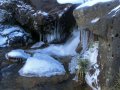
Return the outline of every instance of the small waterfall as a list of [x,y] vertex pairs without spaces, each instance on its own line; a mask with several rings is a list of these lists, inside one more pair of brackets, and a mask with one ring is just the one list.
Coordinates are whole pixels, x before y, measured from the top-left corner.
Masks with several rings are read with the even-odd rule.
[[62,27],[60,26],[59,22],[55,21],[54,26],[51,31],[51,33],[46,35],[46,39],[48,43],[49,43],[55,40],[58,41],[60,41],[62,37],[61,36],[61,32],[59,31],[62,31]]

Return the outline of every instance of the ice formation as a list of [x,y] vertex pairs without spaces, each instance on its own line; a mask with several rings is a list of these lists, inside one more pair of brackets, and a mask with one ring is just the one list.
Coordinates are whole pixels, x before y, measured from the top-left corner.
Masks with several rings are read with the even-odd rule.
[[74,30],[72,34],[72,36],[65,44],[61,45],[52,44],[49,46],[43,49],[40,49],[29,51],[35,53],[37,52],[51,55],[63,56],[67,56],[72,55],[73,57],[76,53],[77,55],[76,51],[75,51],[79,43],[80,39],[79,40],[80,36],[80,31],[78,30]]
[[64,75],[66,71],[65,70],[63,65],[59,62],[50,56],[46,54],[35,53],[33,57],[28,58],[24,66],[19,70],[19,74],[22,76],[29,77],[50,77],[56,75]]
[[31,43],[32,40],[31,39],[29,34],[25,32],[22,28],[18,26],[4,25],[0,24],[0,39],[1,43],[0,41],[0,47],[3,47],[12,46],[10,45],[16,42],[17,45],[20,41],[22,43],[20,43],[21,45],[24,41],[25,44]]

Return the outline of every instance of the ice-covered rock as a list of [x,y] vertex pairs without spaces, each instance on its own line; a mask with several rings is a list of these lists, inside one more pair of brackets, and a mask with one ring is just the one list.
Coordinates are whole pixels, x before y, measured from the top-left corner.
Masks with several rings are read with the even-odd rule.
[[0,47],[4,47],[18,45],[26,45],[30,43],[31,43],[31,36],[27,33],[20,27],[18,26],[4,25],[0,24],[0,38],[1,42],[0,43]]
[[2,23],[9,19],[11,15],[11,14],[6,11],[7,10],[0,9],[0,23]]
[[29,77],[49,77],[57,75],[65,75],[65,70],[63,65],[59,62],[50,56],[45,54],[35,53],[33,57],[28,58],[24,66],[19,70],[19,74],[22,76]]
[[18,58],[25,59],[25,60],[30,57],[30,54],[26,53],[24,50],[20,49],[15,49],[17,50],[13,50],[7,53],[6,55],[6,59],[14,58]]

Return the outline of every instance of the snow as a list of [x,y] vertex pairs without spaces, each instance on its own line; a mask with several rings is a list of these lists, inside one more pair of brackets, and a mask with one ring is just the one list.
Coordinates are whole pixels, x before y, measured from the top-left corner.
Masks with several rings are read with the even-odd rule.
[[77,7],[76,9],[84,8],[85,7],[89,7],[94,5],[98,3],[103,3],[112,1],[114,0],[92,0],[88,1]]
[[69,64],[69,70],[71,74],[75,74],[77,69],[76,66],[77,68],[78,62],[78,61],[76,57],[78,57],[76,56],[78,55],[74,56]]
[[1,42],[0,43],[0,47],[7,47],[14,43],[15,42],[19,43],[19,40],[21,45],[23,41],[24,42],[28,42],[25,44],[31,43],[32,40],[31,39],[30,34],[29,34],[24,31],[25,30],[20,27],[15,25],[14,26],[8,25],[4,25],[0,24],[0,38]]
[[72,55],[73,56],[77,54],[76,51],[75,51],[80,41],[79,37],[80,39],[80,31],[78,30],[74,30],[72,34],[72,36],[66,43],[62,45],[63,44],[60,45],[52,44],[49,46],[43,49],[32,50],[31,52],[35,52],[33,53],[37,52],[46,54],[51,55],[63,56],[67,56]]
[[20,32],[21,28],[17,27],[11,27],[6,29],[5,29],[1,32],[0,33],[2,35],[6,35],[11,33],[15,31],[18,31],[19,30]]
[[[82,58],[85,59],[89,60],[90,63],[90,67],[92,67],[88,70],[91,70],[91,68],[95,70],[95,72],[91,75],[89,71],[87,72],[85,77],[86,79],[87,84],[94,90],[100,90],[100,88],[98,84],[98,77],[100,72],[99,67],[97,64],[97,60],[98,52],[99,42],[95,41],[97,42],[93,42],[88,50],[83,54]],[[93,82],[94,84],[97,86],[93,86]],[[93,67],[95,68],[92,68]]]
[[17,50],[13,50],[6,54],[6,59],[8,59],[8,57],[11,57],[20,58],[26,59],[31,56],[24,51],[25,50],[19,49],[15,49]]
[[94,42],[88,50],[84,53],[82,57],[85,59],[89,60],[91,64],[92,65],[97,63],[98,49],[99,43],[98,42]]
[[97,17],[91,21],[91,23],[95,23],[101,19]]
[[57,0],[57,2],[61,4],[70,3],[74,4],[83,3],[85,1],[83,0]]
[[[98,65],[96,64],[94,65],[94,70],[96,71],[91,75],[91,73],[88,72],[86,73],[86,78],[85,77],[87,83],[93,90],[101,90],[99,84],[98,84],[98,77],[100,73],[100,71]],[[94,82],[94,85],[93,85]],[[95,86],[94,85],[95,85]]]
[[5,37],[2,37],[0,34],[0,47],[4,47],[4,43],[5,44],[7,39],[9,38]]
[[60,4],[64,4],[68,3],[77,4],[83,3],[88,1],[92,1],[90,0],[58,0],[56,1]]
[[113,12],[114,13],[112,17],[116,16],[116,14],[120,9],[120,5],[118,5],[118,6],[111,10],[108,14],[111,14]]
[[36,12],[32,15],[35,16],[40,15],[41,14],[45,16],[49,15],[48,14],[47,12],[41,11],[40,10]]
[[41,41],[39,42],[38,42],[31,46],[33,47],[30,48],[38,48],[45,44],[45,43]]
[[28,58],[24,66],[19,70],[19,74],[22,76],[29,77],[50,77],[56,75],[63,75],[65,74],[65,70],[62,64],[50,56],[45,54],[35,53],[33,57]]
[[[79,55],[74,56],[69,64],[69,70],[71,74],[75,73],[76,71],[76,69],[77,71],[79,67],[78,62],[78,57],[80,59],[81,57],[81,60],[85,59],[89,60],[90,64],[88,69],[86,73],[85,79],[88,85],[94,90],[100,90],[100,87],[98,81],[99,83],[98,77],[100,73],[99,66],[97,63],[97,61],[98,51],[99,43],[100,42],[96,41],[92,43],[88,50],[87,50],[81,55],[77,54]],[[78,76],[76,75],[73,79],[73,80],[78,81]],[[90,69],[91,70],[96,72],[93,72],[93,74],[90,73]]]

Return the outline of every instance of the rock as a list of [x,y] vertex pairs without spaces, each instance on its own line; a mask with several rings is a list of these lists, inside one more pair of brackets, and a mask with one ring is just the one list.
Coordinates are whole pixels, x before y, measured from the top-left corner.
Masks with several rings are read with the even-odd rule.
[[[39,41],[43,41],[48,43],[53,42],[61,42],[65,41],[67,37],[66,36],[70,35],[70,30],[75,24],[76,23],[75,20],[72,15],[73,10],[77,5],[66,4],[62,5],[59,4],[55,1],[57,0],[47,0],[49,1],[39,0],[36,1],[32,0],[19,0],[21,1],[15,0],[10,1],[12,2],[5,2],[0,5],[1,8],[6,10],[12,13],[12,17],[14,21],[15,21],[24,27],[28,28],[24,30],[28,31],[27,32],[31,33],[32,36],[34,40]],[[59,37],[54,37],[54,39],[50,40],[46,40],[51,37],[56,36],[54,32],[58,32],[57,35]],[[41,35],[41,39],[40,37]],[[55,31],[56,30],[58,31]],[[61,35],[58,35],[59,34]]]
[[0,24],[0,39],[1,43],[0,41],[0,47],[5,47],[14,46],[18,46],[21,45],[19,46],[25,45],[29,45],[27,44],[31,43],[31,38],[29,34],[25,32],[22,28],[18,26],[4,25]]
[[2,23],[9,20],[11,16],[11,13],[7,12],[6,10],[0,9],[0,23]]
[[[114,1],[104,3],[100,4],[100,3],[94,5],[90,7],[87,7],[79,8],[73,11],[75,12],[73,13],[75,18],[76,18],[76,22],[77,22],[79,27],[83,28],[87,28],[92,32],[95,34],[103,37],[106,36],[106,32],[104,29],[104,32],[102,28],[101,30],[100,24],[103,24],[103,27],[106,26],[105,23],[100,21],[99,19],[105,15],[109,13],[109,11],[119,4],[117,1],[113,2]],[[94,23],[92,22],[96,20],[95,19],[97,20],[98,18],[99,23],[97,21]],[[96,23],[97,23],[99,24],[95,24]]]
[[80,28],[86,28],[92,32],[96,35],[97,35],[98,39],[100,43],[99,49],[99,53],[98,62],[101,68],[100,73],[99,79],[100,81],[101,89],[103,90],[107,90],[103,88],[106,87],[112,89],[115,83],[112,83],[116,80],[116,76],[119,71],[120,61],[120,41],[120,29],[119,31],[120,26],[120,22],[119,16],[120,18],[120,12],[119,3],[117,0],[115,1],[105,3],[101,3],[94,5],[90,7],[81,8],[74,11],[74,15],[76,19],[77,23]]

